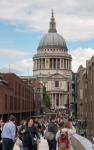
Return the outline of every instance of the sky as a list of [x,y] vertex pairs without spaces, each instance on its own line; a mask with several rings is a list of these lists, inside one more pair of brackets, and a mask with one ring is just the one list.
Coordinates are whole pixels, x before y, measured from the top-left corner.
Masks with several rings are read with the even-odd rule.
[[76,72],[81,64],[84,68],[87,60],[91,59],[91,58],[94,53],[94,0],[89,0],[91,1],[85,0],[50,0],[0,0],[0,72],[13,72],[19,76],[21,76],[28,75],[28,69],[29,71],[29,75],[33,74],[33,57],[37,52],[38,45],[40,40],[44,34],[48,32],[52,9],[54,10],[54,14],[56,23],[56,27],[57,31],[60,35],[62,35],[66,42],[68,49],[68,53],[72,55],[72,72]]

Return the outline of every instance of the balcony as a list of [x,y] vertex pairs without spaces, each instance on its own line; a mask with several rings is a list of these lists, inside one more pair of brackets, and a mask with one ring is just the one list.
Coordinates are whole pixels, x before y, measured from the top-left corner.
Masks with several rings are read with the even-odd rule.
[[94,150],[93,146],[92,148],[92,143],[87,139],[84,137],[77,134],[75,134],[71,136],[71,142],[72,146],[71,150]]

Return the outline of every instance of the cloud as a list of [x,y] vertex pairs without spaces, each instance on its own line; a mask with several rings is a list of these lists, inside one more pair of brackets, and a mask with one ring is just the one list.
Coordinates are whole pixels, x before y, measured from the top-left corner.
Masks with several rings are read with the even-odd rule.
[[40,32],[45,33],[47,32],[51,15],[51,12],[52,8],[54,9],[56,21],[57,23],[57,31],[68,41],[85,40],[94,39],[94,7],[93,9],[94,4],[94,0],[89,1],[87,0],[80,0],[78,1],[74,0],[68,1],[62,0],[45,0],[47,1],[41,0],[26,0],[4,0],[0,2],[0,20],[7,23],[11,24],[15,26],[15,29],[13,29],[17,32]]
[[80,65],[83,65],[81,66],[86,67],[86,60],[90,60],[91,58],[94,54],[94,49],[88,48],[83,48],[85,49],[78,47],[80,48],[74,49],[76,50],[69,51],[69,54],[73,55],[72,56],[72,69],[74,72],[78,72],[77,71]]
[[30,73],[29,75],[31,75],[33,68],[33,59],[26,59],[28,60],[25,59],[16,63],[12,63],[9,65],[7,64],[2,67],[0,67],[0,72],[6,73],[9,72],[7,73],[11,72],[9,73],[14,73],[18,75],[26,75],[24,74],[28,75],[28,69]]
[[5,63],[11,63],[12,61],[12,63],[16,61],[16,62],[25,58],[27,56],[32,54],[28,52],[24,52],[19,50],[5,49],[0,49],[0,61],[4,62]]
[[[32,72],[33,66],[33,60],[31,59],[32,55],[32,53],[20,51],[20,50],[4,49],[0,49],[0,64],[1,62],[0,67],[0,72],[12,72],[16,74],[24,74],[26,71],[28,75],[28,68],[30,68],[30,73]],[[26,57],[30,57],[30,59],[28,58]]]

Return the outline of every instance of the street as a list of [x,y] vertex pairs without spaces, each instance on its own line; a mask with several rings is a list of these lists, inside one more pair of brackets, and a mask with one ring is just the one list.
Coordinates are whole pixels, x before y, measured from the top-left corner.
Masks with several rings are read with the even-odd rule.
[[[41,143],[39,145],[39,150],[48,150],[48,145],[46,140],[42,138],[44,137],[41,137],[41,138]],[[19,150],[19,146],[17,145],[16,144],[13,150]],[[73,150],[72,146],[71,149],[72,150]]]

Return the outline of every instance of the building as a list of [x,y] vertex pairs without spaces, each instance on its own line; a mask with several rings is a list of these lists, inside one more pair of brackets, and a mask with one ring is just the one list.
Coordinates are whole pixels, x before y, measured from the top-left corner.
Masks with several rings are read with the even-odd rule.
[[43,87],[42,83],[39,82],[36,78],[37,77],[31,76],[33,77],[29,76],[30,77],[26,76],[20,76],[20,77],[22,80],[23,81],[27,84],[33,88],[34,92],[34,106],[35,114],[33,115],[41,115],[39,114],[43,111],[41,110],[44,105],[43,104]]
[[72,71],[72,74],[69,80],[69,108],[71,116],[75,117],[76,119],[77,115],[77,73],[73,73]]
[[64,39],[61,35],[57,33],[55,20],[54,15],[52,10],[52,15],[50,23],[50,27],[47,34],[44,35],[41,39],[39,43],[39,45],[37,49],[37,54],[34,55],[33,60],[33,74],[36,75],[37,80],[41,82],[46,88],[48,94],[49,94],[51,102],[52,107],[56,109],[56,108],[60,108],[67,103],[67,97],[68,93],[67,88],[67,83],[70,77],[71,73],[71,62],[72,60],[71,55],[68,54],[68,49],[66,43]]
[[94,108],[93,110],[94,102],[94,56],[90,59],[92,60],[87,60],[86,63],[86,68],[85,68],[82,66],[79,67],[78,72],[77,90],[77,107],[78,120],[82,120],[82,121],[84,120],[85,121],[85,125],[83,124],[86,128],[86,132],[87,138],[91,139],[90,138],[93,134],[94,136]]
[[33,88],[29,86],[24,82],[17,76],[13,73],[2,73],[0,76],[0,119],[1,117],[4,121],[4,122],[8,120],[9,115],[12,114],[16,117],[17,124],[20,124],[20,122],[22,119],[26,119],[30,116],[34,115],[35,114],[34,109],[34,92]]

